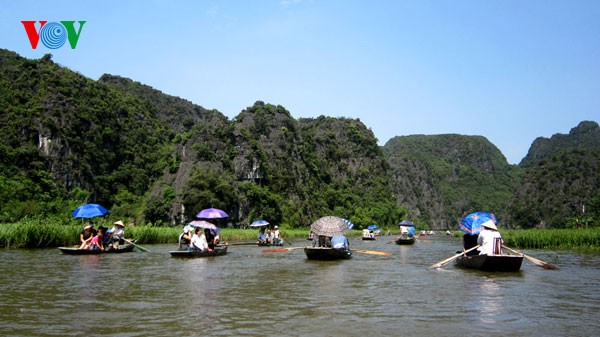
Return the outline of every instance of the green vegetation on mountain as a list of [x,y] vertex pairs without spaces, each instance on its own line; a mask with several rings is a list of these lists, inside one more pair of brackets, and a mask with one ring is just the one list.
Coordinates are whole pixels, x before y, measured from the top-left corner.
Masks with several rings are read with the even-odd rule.
[[0,222],[11,222],[28,217],[50,216],[64,222],[72,221],[69,214],[77,206],[86,202],[100,203],[110,209],[110,216],[131,222],[158,225],[172,225],[187,222],[201,209],[211,207],[221,208],[230,214],[229,223],[245,226],[257,218],[302,229],[321,216],[335,215],[349,219],[360,227],[374,223],[383,226],[394,225],[408,217],[421,227],[454,228],[463,215],[480,210],[494,212],[499,216],[501,227],[517,228],[564,227],[592,227],[600,225],[599,165],[600,129],[595,121],[584,121],[568,134],[536,139],[526,157],[519,166],[509,164],[497,148],[482,136],[443,135],[394,137],[381,148],[372,132],[358,119],[325,117],[294,119],[284,107],[258,101],[231,120],[217,111],[207,109],[126,78],[107,74],[95,81],[54,63],[50,54],[36,61],[25,59],[12,52],[0,50]]
[[394,193],[399,203],[409,205],[409,212],[417,217],[428,219],[434,228],[455,228],[460,218],[469,213],[480,210],[498,213],[502,210],[519,184],[520,171],[515,167],[508,164],[505,158],[496,147],[483,137],[449,134],[431,136],[421,135],[394,137],[384,145],[384,153],[391,167],[390,171]]

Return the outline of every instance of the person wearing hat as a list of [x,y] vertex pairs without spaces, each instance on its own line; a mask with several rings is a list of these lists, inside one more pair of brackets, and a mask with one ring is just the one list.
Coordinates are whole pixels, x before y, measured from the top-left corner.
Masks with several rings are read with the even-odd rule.
[[193,227],[189,225],[187,225],[183,228],[183,232],[179,237],[179,250],[182,251],[187,251],[190,247],[191,242],[192,238],[192,233]]
[[92,221],[90,220],[88,224],[83,228],[80,234],[80,242],[81,246],[79,247],[82,247],[86,245],[86,241],[91,237],[96,236],[97,232],[93,227],[94,225]]
[[480,255],[502,255],[502,247],[503,241],[501,235],[498,230],[492,219],[482,224],[483,230],[481,230],[477,239],[477,243],[481,246],[478,249]]
[[282,245],[281,240],[280,232],[277,225],[275,225],[272,233],[273,241],[273,245],[278,246]]
[[111,228],[113,248],[117,248],[119,244],[124,244],[124,223],[120,220],[117,221],[113,223],[113,228]]

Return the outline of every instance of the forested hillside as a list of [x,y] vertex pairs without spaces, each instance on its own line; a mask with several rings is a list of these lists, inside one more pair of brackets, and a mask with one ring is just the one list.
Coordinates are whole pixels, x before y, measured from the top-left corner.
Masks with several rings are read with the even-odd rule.
[[28,60],[4,49],[0,53],[0,95],[2,143],[0,149],[3,159],[0,169],[0,221],[14,221],[25,216],[58,214],[67,214],[76,205],[86,202],[97,202],[110,208],[112,215],[140,223],[175,224],[190,220],[201,208],[218,207],[227,211],[233,224],[246,224],[259,217],[274,223],[287,223],[293,226],[306,226],[320,216],[332,214],[348,218],[359,224],[394,224],[403,217],[403,211],[391,197],[383,159],[373,134],[359,120],[323,118],[296,121],[284,107],[257,102],[230,121],[218,111],[208,110],[131,80],[111,75],[103,75],[99,81],[94,81],[52,62],[50,54],[39,60]]
[[500,151],[484,137],[451,134],[427,136],[421,135],[394,137],[381,148],[370,128],[357,119],[324,117],[297,120],[282,106],[258,101],[231,120],[218,111],[205,109],[184,99],[171,96],[133,80],[106,74],[96,81],[54,63],[50,54],[38,60],[29,60],[7,50],[0,50],[0,222],[12,222],[28,216],[59,216],[68,222],[71,209],[85,202],[99,203],[110,209],[110,215],[130,222],[172,226],[189,221],[202,208],[217,207],[230,213],[229,222],[234,225],[246,225],[258,218],[295,227],[306,227],[319,216],[332,215],[348,218],[359,227],[371,224],[394,225],[408,217],[421,227],[456,228],[457,221],[465,214],[480,210],[494,212],[500,217],[500,227],[584,227],[600,225],[599,167],[600,129],[596,121],[584,121],[568,134],[536,139],[521,165],[509,165]]
[[384,145],[384,154],[391,167],[390,172],[393,192],[399,204],[407,205],[410,214],[417,218],[423,218],[429,220],[434,228],[455,228],[461,217],[478,210],[483,210],[500,214],[520,182],[519,169],[508,164],[505,158],[497,148],[482,136],[467,136],[452,134],[428,136],[420,135],[394,137]]

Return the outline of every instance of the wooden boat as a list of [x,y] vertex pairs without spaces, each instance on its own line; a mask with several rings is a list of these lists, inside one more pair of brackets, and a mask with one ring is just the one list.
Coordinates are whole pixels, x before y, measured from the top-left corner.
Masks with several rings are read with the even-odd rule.
[[366,236],[362,236],[362,240],[374,240],[378,239],[376,237]]
[[513,255],[474,255],[470,256],[461,256],[456,259],[456,265],[460,267],[485,271],[511,272],[515,272],[519,271],[523,260],[523,256]]
[[186,258],[193,258],[208,257],[226,255],[228,246],[217,246],[212,252],[204,251],[191,250],[175,251],[170,251],[171,257]]
[[136,247],[132,244],[125,244],[120,246],[116,249],[112,249],[103,251],[99,250],[94,250],[82,249],[78,247],[57,247],[61,252],[68,255],[96,255],[103,254],[122,253],[131,252]]
[[396,244],[401,245],[411,245],[415,243],[416,242],[416,238],[414,236],[412,237],[404,237],[406,238],[399,237],[395,242]]
[[345,259],[349,259],[353,256],[351,250],[340,249],[336,249],[327,247],[305,247],[304,251],[308,259],[315,260],[326,260]]

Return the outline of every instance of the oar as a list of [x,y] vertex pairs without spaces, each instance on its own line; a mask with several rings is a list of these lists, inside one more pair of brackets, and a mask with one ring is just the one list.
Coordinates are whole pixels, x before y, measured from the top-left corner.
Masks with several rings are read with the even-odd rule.
[[236,245],[251,245],[256,246],[257,244],[257,242],[255,241],[253,242],[232,242],[227,244],[232,246]]
[[517,254],[521,255],[534,264],[548,270],[558,270],[559,268],[555,266],[538,259],[525,254],[519,251],[513,249],[504,245],[502,247],[516,254]]
[[355,249],[351,249],[352,252],[356,252],[360,253],[376,255],[388,256],[392,256],[393,254],[389,252],[386,252],[369,250]]
[[129,243],[133,245],[137,248],[144,252],[148,252],[149,250],[143,247],[138,245],[131,241],[130,240],[124,239],[124,241]]
[[390,244],[396,241],[399,237],[397,237],[388,242],[385,244]]
[[271,253],[284,252],[288,252],[293,250],[305,248],[306,247],[289,247],[285,248],[280,248],[263,250],[262,253]]
[[481,246],[479,245],[477,245],[467,250],[453,256],[445,260],[439,262],[429,267],[432,268],[439,268],[445,265],[459,257],[475,249]]

